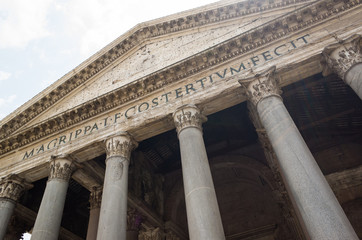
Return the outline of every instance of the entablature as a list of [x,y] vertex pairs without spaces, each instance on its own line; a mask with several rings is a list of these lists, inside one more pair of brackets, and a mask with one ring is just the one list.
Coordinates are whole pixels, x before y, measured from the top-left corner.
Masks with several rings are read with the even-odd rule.
[[311,0],[260,0],[258,1],[232,2],[224,6],[217,6],[220,4],[212,4],[207,8],[192,10],[184,13],[172,15],[164,18],[137,25],[131,30],[114,41],[52,85],[47,89],[32,99],[2,121],[2,125],[0,128],[0,139],[4,139],[20,128],[73,91],[97,75],[120,58],[125,56],[136,47],[139,46],[149,39],[155,38],[187,30],[229,21],[232,19],[258,14],[262,12],[278,9],[309,2]]
[[[11,171],[19,172],[23,169],[29,169],[40,166],[54,153],[75,152],[82,152],[83,148],[92,144],[96,146],[92,153],[101,154],[104,149],[99,146],[101,141],[111,134],[121,129],[129,131],[138,142],[173,128],[172,122],[169,117],[176,107],[185,102],[196,104],[203,110],[203,114],[207,115],[234,105],[245,100],[237,81],[240,76],[245,77],[271,65],[276,65],[281,86],[287,85],[298,80],[322,71],[320,64],[320,55],[326,44],[336,43],[335,33],[339,33],[337,27],[333,33],[323,29],[337,24],[344,25],[352,19],[357,20],[348,28],[343,29],[345,35],[350,35],[361,32],[361,20],[358,16],[358,11],[344,18],[342,16],[343,12],[353,9],[358,9],[359,1],[351,0],[347,2],[340,2],[332,8],[327,6],[327,1],[320,1],[305,7],[238,36],[200,53],[113,91],[31,127],[23,130],[14,136],[8,137],[0,142],[0,153],[6,161],[3,168],[4,173],[10,170],[10,166],[18,165]],[[317,11],[315,17],[299,23],[292,28],[288,28],[282,21],[299,21],[291,16],[300,13],[307,13],[313,15],[312,9],[317,8],[323,2],[328,12]],[[76,138],[82,134],[82,140],[73,145],[70,139]],[[82,161],[90,160],[92,156],[83,156]],[[97,136],[91,135],[92,131],[97,131]]]

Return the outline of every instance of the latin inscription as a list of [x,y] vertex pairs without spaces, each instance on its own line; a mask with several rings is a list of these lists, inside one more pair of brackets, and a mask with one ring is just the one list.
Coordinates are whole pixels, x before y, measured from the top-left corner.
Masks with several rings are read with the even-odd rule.
[[286,54],[292,50],[301,47],[306,44],[308,44],[309,33],[292,41],[280,45],[272,49],[263,52],[239,63],[239,64],[230,66],[212,74],[196,80],[181,87],[162,94],[150,100],[132,106],[123,112],[119,112],[111,116],[108,116],[102,120],[90,124],[61,136],[56,137],[48,142],[30,150],[25,152],[23,159],[24,160],[70,142],[75,140],[83,136],[92,134],[100,129],[105,128],[118,123],[118,122],[131,119],[137,115],[145,112],[160,105],[165,104],[171,101],[205,89],[211,86],[215,82],[224,79],[225,77],[232,76],[248,69],[259,66],[273,59]]

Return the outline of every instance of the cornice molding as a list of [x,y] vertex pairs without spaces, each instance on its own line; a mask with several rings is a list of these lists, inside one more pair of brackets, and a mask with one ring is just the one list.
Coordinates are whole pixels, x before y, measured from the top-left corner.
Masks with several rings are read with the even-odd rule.
[[311,1],[309,0],[259,0],[251,1],[239,2],[216,8],[207,10],[170,20],[150,25],[144,25],[140,24],[135,30],[130,30],[131,34],[124,34],[125,38],[113,47],[104,53],[91,63],[65,81],[43,97],[8,121],[4,122],[0,129],[0,139],[5,138],[25,124],[53,105],[71,92],[79,86],[83,84],[102,70],[118,59],[126,54],[132,49],[148,39],[203,26],[225,21],[236,18],[250,15],[285,7],[296,4]]
[[[18,148],[67,128],[80,122],[120,106],[137,98],[147,95],[172,83],[174,83],[202,71],[231,60],[271,43],[312,26],[361,4],[361,0],[321,0],[308,5],[237,36],[208,49],[159,71],[139,79],[125,86],[116,89],[110,92],[55,116],[47,120],[22,131],[10,137],[11,132],[15,131],[18,127],[14,125],[10,127],[9,122],[0,131],[0,155],[4,154]],[[24,121],[20,121],[19,124],[23,125]],[[19,116],[25,117],[21,113]]]

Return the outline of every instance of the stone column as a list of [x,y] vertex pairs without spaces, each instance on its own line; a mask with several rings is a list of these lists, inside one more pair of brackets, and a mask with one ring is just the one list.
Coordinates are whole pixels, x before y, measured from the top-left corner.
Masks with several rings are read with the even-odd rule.
[[44,194],[40,206],[32,233],[31,240],[57,240],[59,233],[65,200],[70,178],[72,173],[75,168],[73,161],[68,157],[70,156],[62,155],[61,156],[53,157],[50,163],[50,171]]
[[138,240],[138,237],[141,224],[144,220],[145,218],[139,213],[137,209],[133,208],[128,208],[127,215],[127,235],[126,239],[129,240]]
[[323,52],[324,57],[329,69],[333,70],[335,73],[339,75],[341,79],[353,89],[362,100],[362,56],[361,51],[362,39],[360,35],[354,35],[352,37],[333,45],[326,47]]
[[273,149],[266,132],[260,121],[258,114],[256,110],[255,106],[248,102],[249,115],[257,132],[259,141],[264,151],[264,154],[272,172],[275,183],[271,185],[273,192],[274,197],[280,208],[283,219],[283,224],[279,225],[280,229],[278,236],[287,237],[285,231],[289,230],[292,238],[296,240],[300,240],[305,239],[302,228],[301,227],[289,197],[284,183],[280,174],[276,155]]
[[25,180],[21,178],[13,174],[0,180],[0,239],[3,239],[6,233],[7,227],[9,223],[15,207],[16,203],[25,189],[29,189],[32,185],[25,182]]
[[173,116],[177,131],[180,145],[182,168],[185,196],[187,215],[189,234],[190,240],[198,240],[202,239],[215,240],[220,240],[225,239],[222,223],[213,182],[210,169],[202,134],[202,123],[207,118],[200,114],[199,109],[194,105],[185,105],[175,111]]
[[289,194],[295,208],[298,212],[301,220],[304,224],[307,238],[318,240],[337,239],[358,239],[358,238],[326,180],[285,107],[280,96],[280,92],[275,79],[275,67],[274,67],[250,79],[239,80],[245,91],[245,93],[249,100],[256,108],[261,122],[265,129],[277,157],[278,165]]
[[89,198],[90,206],[90,213],[88,227],[86,240],[96,240],[97,236],[98,227],[100,211],[102,195],[102,188],[100,187],[95,187],[91,193],[90,194],[90,200]]
[[127,205],[128,183],[128,171],[131,153],[131,152],[137,145],[137,144],[128,133],[125,132],[119,135],[111,137],[106,140],[106,151],[107,155],[106,164],[106,168],[101,207],[100,217],[98,229],[97,239],[100,240],[126,239],[127,217]]

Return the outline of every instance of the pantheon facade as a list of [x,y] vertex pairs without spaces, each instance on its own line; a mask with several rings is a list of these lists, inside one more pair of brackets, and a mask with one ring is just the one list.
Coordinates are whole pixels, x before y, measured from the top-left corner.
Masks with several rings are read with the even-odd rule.
[[30,232],[33,240],[73,239],[102,240],[230,240],[253,239],[263,240],[280,239],[349,240],[362,238],[362,4],[361,0],[227,0],[139,24],[109,44],[6,117],[0,122],[0,239],[18,240],[24,232]]

